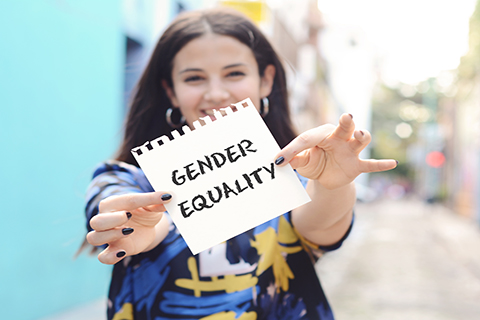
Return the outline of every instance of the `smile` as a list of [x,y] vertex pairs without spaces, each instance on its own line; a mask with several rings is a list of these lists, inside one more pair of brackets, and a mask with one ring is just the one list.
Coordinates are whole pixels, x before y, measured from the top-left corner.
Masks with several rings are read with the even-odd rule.
[[[227,113],[223,110],[222,109],[227,107],[218,107],[220,108],[204,109],[199,111],[202,113],[202,116],[209,116],[212,120],[212,121],[216,120],[215,116],[215,112],[220,112],[224,117],[226,114]],[[237,111],[236,107],[233,105],[228,106],[231,107],[234,112]]]

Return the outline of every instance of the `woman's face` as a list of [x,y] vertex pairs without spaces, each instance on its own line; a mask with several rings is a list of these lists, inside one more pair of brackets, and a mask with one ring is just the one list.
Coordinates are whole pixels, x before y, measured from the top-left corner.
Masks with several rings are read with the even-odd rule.
[[223,108],[249,97],[259,110],[261,98],[268,96],[272,88],[275,71],[274,65],[268,65],[262,78],[260,78],[257,63],[251,49],[233,37],[213,34],[206,34],[187,43],[176,55],[173,62],[172,76],[173,88],[169,88],[165,83],[163,84],[174,107],[179,107],[187,122],[191,126],[194,121],[200,118],[213,115],[213,110]]

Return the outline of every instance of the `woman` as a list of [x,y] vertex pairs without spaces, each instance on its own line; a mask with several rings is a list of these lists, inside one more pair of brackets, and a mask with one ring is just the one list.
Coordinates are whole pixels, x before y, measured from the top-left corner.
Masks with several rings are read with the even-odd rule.
[[[353,181],[360,173],[393,169],[397,163],[393,160],[359,160],[358,155],[370,142],[369,132],[356,130],[351,115],[342,114],[338,126],[326,125],[308,131],[296,137],[289,118],[285,72],[277,55],[262,33],[246,18],[234,12],[216,9],[186,13],[178,17],[162,35],[139,83],[126,123],[124,140],[115,160],[101,164],[96,171],[87,196],[88,242],[94,246],[109,245],[97,257],[102,263],[115,264],[110,288],[108,313],[110,319],[332,319],[333,315],[314,270],[314,262],[323,252],[339,248],[352,227],[355,190]],[[165,134],[185,123],[192,126],[193,121],[248,97],[252,100],[282,149],[276,158],[276,165],[292,164],[310,195],[311,202],[193,257],[162,205],[172,198],[168,191],[154,191],[131,155],[131,149]]]

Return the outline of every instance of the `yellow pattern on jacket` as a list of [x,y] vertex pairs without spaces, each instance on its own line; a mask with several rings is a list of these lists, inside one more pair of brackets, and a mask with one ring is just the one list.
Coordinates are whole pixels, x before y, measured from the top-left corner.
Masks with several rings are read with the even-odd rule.
[[[291,226],[282,215],[279,220],[278,231],[278,235],[272,227],[269,227],[263,232],[255,236],[256,240],[255,241],[251,240],[251,245],[256,248],[260,258],[256,274],[259,275],[272,266],[275,279],[275,284],[277,292],[279,292],[280,288],[284,291],[288,291],[289,285],[289,279],[294,279],[294,276],[285,259],[287,254],[295,253],[302,250],[302,246],[288,246],[298,241],[299,239]],[[267,241],[272,238],[276,238],[278,241]]]

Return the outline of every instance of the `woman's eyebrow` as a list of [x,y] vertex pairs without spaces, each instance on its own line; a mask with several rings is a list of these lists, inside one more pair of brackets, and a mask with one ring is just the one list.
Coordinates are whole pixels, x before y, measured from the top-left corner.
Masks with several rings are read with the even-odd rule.
[[222,69],[226,69],[240,66],[244,66],[247,64],[241,63],[238,63],[234,64],[228,65],[222,68]]
[[[204,71],[200,68],[187,68],[185,69],[180,71],[179,74],[180,74],[188,72],[200,72]],[[237,63],[229,65],[228,65],[222,68],[223,69],[227,69],[236,67],[240,66],[244,66],[247,64],[241,63]]]
[[178,73],[181,74],[187,72],[199,72],[203,71],[202,69],[198,68],[187,68],[183,70]]

